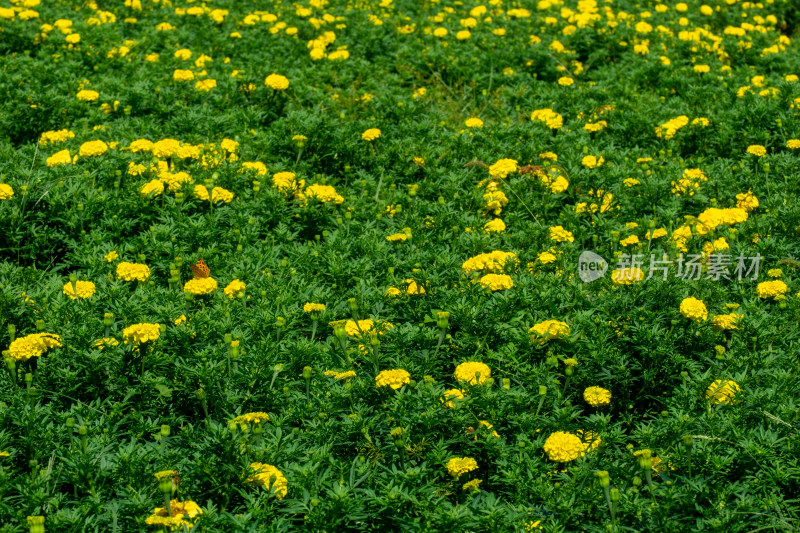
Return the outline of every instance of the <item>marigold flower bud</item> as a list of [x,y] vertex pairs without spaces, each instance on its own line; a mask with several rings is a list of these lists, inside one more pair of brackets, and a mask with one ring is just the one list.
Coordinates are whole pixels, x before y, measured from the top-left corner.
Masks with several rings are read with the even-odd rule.
[[601,487],[605,488],[609,486],[610,484],[610,477],[608,471],[598,471],[594,473],[599,479],[599,480]]
[[547,394],[547,387],[543,385],[540,385],[539,388],[539,395],[544,396]]
[[312,373],[313,372],[312,367],[308,366],[305,366],[302,372],[303,378],[307,380],[311,379]]

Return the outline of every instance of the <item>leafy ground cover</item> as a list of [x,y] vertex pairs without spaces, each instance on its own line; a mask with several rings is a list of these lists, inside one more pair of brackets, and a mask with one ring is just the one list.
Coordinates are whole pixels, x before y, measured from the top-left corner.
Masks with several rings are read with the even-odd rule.
[[7,0],[0,10],[0,337],[5,364],[0,384],[0,531],[795,531],[800,523],[800,396],[798,352],[800,223],[800,59],[797,44],[798,7],[791,1],[638,2],[631,0],[284,2],[129,0],[122,2]]

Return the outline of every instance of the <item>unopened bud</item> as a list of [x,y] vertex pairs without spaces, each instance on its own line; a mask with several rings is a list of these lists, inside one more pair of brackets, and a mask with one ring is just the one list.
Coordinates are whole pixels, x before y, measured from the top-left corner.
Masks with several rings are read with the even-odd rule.
[[437,313],[437,326],[441,329],[446,329],[449,325],[449,321],[450,313],[446,311],[442,311]]
[[601,487],[605,488],[609,486],[610,484],[610,479],[608,471],[598,471],[594,473],[599,479],[599,480]]
[[303,369],[302,374],[304,379],[307,380],[311,379],[312,373],[313,372],[312,367],[306,365]]
[[539,395],[541,396],[545,396],[547,393],[547,386],[541,385],[539,387]]
[[169,425],[161,425],[160,431],[160,435],[163,437],[167,437],[169,436],[171,431]]

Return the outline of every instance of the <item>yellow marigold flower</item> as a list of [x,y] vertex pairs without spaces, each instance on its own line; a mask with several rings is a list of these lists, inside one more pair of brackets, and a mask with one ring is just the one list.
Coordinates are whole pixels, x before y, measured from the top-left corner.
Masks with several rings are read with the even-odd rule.
[[398,233],[390,235],[386,237],[386,240],[390,242],[399,242],[406,241],[408,238],[408,234],[404,233],[406,232],[400,232],[402,233]]
[[[233,200],[234,196],[232,192],[220,187],[214,187],[211,192],[214,204],[221,202],[229,203]],[[209,201],[209,193],[207,188],[203,185],[195,185],[194,192],[195,197],[203,201]]]
[[289,86],[289,80],[285,76],[273,73],[266,77],[265,81],[265,85],[270,88],[277,91],[282,91],[286,90]]
[[72,131],[65,129],[55,131],[49,131],[43,132],[40,138],[39,143],[42,148],[50,144],[64,141],[75,137],[75,135]]
[[511,173],[517,172],[518,168],[516,160],[510,159],[500,159],[489,167],[489,173],[492,178],[505,178]]
[[288,483],[285,477],[275,466],[263,463],[255,462],[250,464],[250,468],[255,472],[245,480],[246,483],[263,486],[273,493],[279,499],[283,499],[288,492]]
[[746,193],[740,193],[736,195],[737,203],[737,208],[745,210],[746,212],[750,212],[759,206],[759,201],[753,194],[751,190]]
[[10,455],[11,454],[7,451],[0,451],[0,457],[9,457]]
[[151,152],[156,158],[165,159],[177,154],[180,148],[180,142],[174,139],[163,139],[156,142],[151,146]]
[[603,157],[597,157],[593,155],[588,155],[583,157],[581,163],[586,168],[593,169],[598,167],[602,165],[605,161]]
[[486,223],[483,227],[484,231],[488,233],[495,232],[504,232],[506,229],[506,225],[503,220],[499,218],[496,218],[491,221]]
[[126,281],[138,281],[142,282],[147,281],[150,273],[149,267],[147,265],[127,262],[120,262],[116,269],[117,278]]
[[164,184],[161,180],[157,179],[153,179],[147,183],[142,186],[140,190],[140,195],[145,198],[149,197],[153,197],[161,195],[164,191]]
[[659,228],[652,231],[652,234],[650,230],[649,229],[645,236],[646,239],[653,240],[664,236],[668,233],[666,229],[667,228]]
[[544,265],[548,264],[553,263],[557,260],[557,256],[553,253],[548,251],[540,253],[537,257],[537,262],[538,262]]
[[267,167],[261,162],[243,162],[241,171],[252,171],[258,176],[263,176],[267,175],[268,171]]
[[[74,300],[79,298],[84,299],[88,298],[95,294],[96,288],[94,283],[90,281],[75,281],[75,288],[71,282],[66,283],[63,288],[62,293]],[[76,287],[77,289],[77,297],[76,294]]]
[[620,240],[620,244],[624,247],[637,244],[640,242],[638,236],[634,235],[632,235],[624,239]]
[[574,79],[570,77],[566,76],[565,76],[558,78],[557,82],[560,86],[567,87],[568,87],[574,84]]
[[584,398],[587,403],[594,407],[608,405],[611,400],[611,393],[609,390],[596,386],[588,387],[584,390]]
[[541,160],[557,162],[558,160],[558,155],[553,152],[544,152],[540,154],[538,156]]
[[503,290],[508,289],[513,287],[513,280],[509,275],[489,273],[478,279],[479,283],[493,291]]
[[255,424],[259,424],[263,421],[269,421],[270,419],[268,413],[262,412],[252,412],[240,415],[231,420],[231,422],[240,425],[245,425],[251,423]]
[[97,339],[93,341],[91,346],[100,350],[102,350],[107,347],[114,347],[119,345],[119,341],[117,339],[113,338],[104,337],[104,338]]
[[466,40],[470,38],[472,33],[468,30],[461,30],[456,33],[456,39],[459,40]]
[[454,372],[454,378],[459,382],[466,382],[471,385],[483,385],[486,381],[487,378],[491,377],[491,370],[489,366],[481,362],[465,362],[458,365]]
[[283,171],[275,173],[272,177],[272,181],[273,187],[287,194],[293,193],[305,186],[305,180],[297,180],[295,173],[291,172]]
[[485,193],[483,197],[485,203],[485,207],[488,211],[492,211],[495,215],[499,215],[504,207],[508,204],[508,197],[501,191],[496,190]]
[[587,131],[592,133],[596,132],[601,131],[607,127],[608,125],[607,121],[601,120],[595,123],[588,123],[584,125],[583,129]]
[[406,279],[402,281],[406,288],[405,293],[409,295],[425,294],[426,292],[424,287],[416,282],[415,280],[411,279]]
[[761,145],[751,145],[747,147],[747,152],[757,157],[765,156],[767,152],[765,147]]
[[175,69],[173,73],[173,80],[179,82],[193,81],[195,77],[193,72],[191,70],[181,69]]
[[108,145],[101,140],[95,140],[93,141],[89,141],[82,144],[79,149],[79,155],[82,157],[91,157],[104,155],[108,150]]
[[346,380],[353,377],[356,377],[356,373],[353,370],[349,371],[340,372],[334,371],[325,371],[323,375],[333,377],[337,381],[341,381]]
[[143,343],[157,340],[160,336],[160,325],[156,323],[140,323],[129,326],[123,330],[123,337],[125,344],[133,344],[138,345]]
[[246,284],[237,279],[235,279],[226,286],[224,290],[224,294],[230,299],[236,298],[246,290]]
[[326,308],[325,304],[313,303],[308,302],[303,307],[303,311],[307,313],[316,313],[325,312]]
[[26,361],[32,357],[39,357],[52,347],[62,347],[61,339],[59,335],[48,333],[36,333],[15,339],[9,346],[9,354],[15,361]]
[[445,407],[450,408],[454,408],[455,406],[453,399],[463,399],[464,395],[463,391],[459,389],[449,389],[444,392],[442,398],[439,399]]
[[697,322],[705,321],[708,317],[708,312],[704,303],[700,300],[693,297],[690,297],[683,300],[680,305],[680,312],[684,317]]
[[206,278],[193,278],[187,281],[184,285],[184,292],[191,293],[195,295],[203,295],[213,293],[218,287],[218,282],[210,276]]
[[563,463],[572,461],[584,455],[584,444],[578,436],[568,432],[559,431],[552,434],[546,439],[544,446],[544,450],[550,460]]
[[150,152],[153,147],[153,142],[146,139],[137,139],[130,144],[129,148],[132,153],[145,152]]
[[381,130],[376,128],[371,128],[366,130],[362,134],[362,139],[369,142],[373,141],[377,139],[381,136]]
[[768,269],[767,275],[772,278],[778,278],[782,277],[783,273],[783,270],[778,268]]
[[169,511],[166,507],[159,508],[155,508],[154,513],[145,520],[145,524],[159,526],[163,528],[167,528],[172,531],[192,528],[197,520],[198,515],[203,513],[199,505],[192,501],[187,501],[181,502],[174,499],[170,501],[170,507]]
[[475,492],[479,491],[479,486],[482,481],[481,479],[474,479],[470,481],[463,484],[462,489],[466,491]]
[[467,119],[466,118],[465,125],[467,128],[482,128],[484,125],[484,123],[480,118],[472,117]]
[[449,473],[453,476],[457,478],[466,473],[476,470],[478,467],[476,460],[469,457],[454,457],[447,462],[446,467]]
[[534,121],[544,122],[549,128],[554,130],[563,127],[563,116],[548,108],[533,111],[531,115],[531,120]]
[[760,298],[764,299],[769,298],[773,298],[776,300],[784,299],[787,291],[788,291],[788,287],[786,283],[780,280],[773,280],[759,283],[757,286],[757,293]]
[[68,164],[72,164],[74,160],[70,155],[70,151],[65,149],[54,154],[46,159],[46,163],[48,167],[52,167],[60,165]]
[[104,255],[104,259],[109,263],[114,261],[119,257],[117,252],[112,250],[113,251],[111,251]]
[[14,194],[13,188],[9,184],[0,183],[0,200],[8,200],[12,198]]
[[717,379],[711,384],[706,391],[706,396],[713,405],[724,404],[726,405],[734,403],[735,395],[741,390],[739,385],[735,382],[730,380],[721,380]]
[[303,200],[310,198],[323,203],[327,203],[331,202],[337,204],[342,204],[345,198],[338,194],[333,186],[327,185],[312,184],[308,187],[297,197]]
[[561,226],[549,227],[549,237],[551,241],[558,242],[574,242],[574,237],[572,233],[566,230]]
[[388,386],[395,390],[399,389],[405,384],[410,383],[410,375],[406,370],[400,369],[395,369],[391,370],[385,370],[380,372],[375,379],[376,383],[376,387],[380,388],[381,387]]
[[712,328],[716,331],[720,331],[738,329],[737,322],[742,316],[736,313],[727,314],[715,315],[711,317],[710,321]]
[[800,139],[791,139],[786,142],[786,147],[790,149],[795,150],[800,149]]
[[501,272],[504,268],[507,262],[513,263],[516,262],[516,255],[514,252],[492,251],[494,252],[480,254],[465,261],[462,265],[462,270],[467,277],[474,272],[481,271],[488,273],[493,272]]
[[216,79],[206,79],[204,80],[197,81],[195,85],[195,89],[202,92],[209,92],[218,85]]
[[529,331],[531,334],[531,341],[542,344],[550,340],[555,340],[567,338],[570,334],[571,330],[570,326],[564,322],[556,320],[548,320],[535,324]]
[[99,98],[99,94],[97,91],[89,90],[82,90],[77,93],[77,99],[84,101],[91,102],[95,101]]

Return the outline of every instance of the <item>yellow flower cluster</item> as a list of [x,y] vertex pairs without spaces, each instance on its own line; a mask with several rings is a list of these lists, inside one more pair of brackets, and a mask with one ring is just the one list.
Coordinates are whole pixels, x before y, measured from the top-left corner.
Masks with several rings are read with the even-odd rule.
[[15,339],[9,346],[9,354],[15,361],[26,361],[32,357],[39,357],[45,353],[49,349],[62,346],[61,339],[59,335],[48,333],[36,333]]
[[569,325],[564,322],[556,320],[548,320],[535,324],[528,332],[532,333],[531,338],[532,342],[543,344],[550,340],[564,339],[570,335],[571,329]]
[[549,459],[560,463],[564,463],[572,461],[585,454],[585,447],[581,438],[574,434],[568,432],[558,431],[550,435],[546,440],[544,446],[544,450]]
[[746,152],[757,157],[761,157],[766,156],[767,152],[766,148],[762,145],[749,145]]
[[513,280],[510,275],[502,274],[489,273],[478,279],[479,283],[492,291],[496,291],[508,289],[513,287]]
[[483,228],[485,232],[490,233],[503,233],[506,229],[506,225],[504,221],[500,218],[496,218],[484,224]]
[[565,229],[561,226],[555,226],[549,228],[549,237],[551,241],[558,242],[574,242],[574,238],[573,234]]
[[704,303],[700,300],[693,297],[690,297],[683,300],[680,305],[680,312],[684,317],[697,322],[702,322],[708,318],[708,312]]
[[271,89],[278,91],[283,91],[289,88],[289,80],[285,76],[273,73],[269,75],[265,78],[265,85]]
[[586,402],[595,407],[607,405],[611,402],[611,393],[609,390],[596,386],[586,387],[583,395]]
[[602,166],[606,160],[602,156],[598,157],[593,155],[587,155],[582,158],[581,164],[586,168],[593,169]]
[[689,119],[686,115],[681,115],[666,122],[655,128],[655,133],[657,137],[668,140],[673,138],[679,130],[689,124]]
[[283,171],[275,173],[272,177],[272,186],[287,195],[292,194],[302,189],[305,185],[305,180],[296,180],[296,175],[292,172]]
[[329,371],[324,371],[323,375],[333,377],[336,381],[340,381],[350,379],[348,378],[356,377],[356,372],[351,370],[349,371],[340,372],[334,371]]
[[45,147],[50,144],[61,142],[75,137],[75,135],[72,131],[65,129],[54,131],[49,131],[43,132],[40,138],[39,143],[41,147]]
[[496,190],[491,190],[483,195],[486,210],[493,212],[497,216],[502,212],[502,208],[508,205],[508,198],[502,191]]
[[0,183],[0,200],[8,200],[12,198],[14,194],[13,188],[9,185],[4,183]]
[[457,478],[462,475],[477,469],[478,465],[475,459],[468,457],[454,457],[447,462],[446,467],[449,473],[453,476]]
[[468,276],[475,272],[481,271],[487,273],[503,271],[507,262],[511,265],[516,263],[516,255],[514,252],[492,251],[493,252],[480,254],[465,261],[462,265],[462,271]]
[[706,392],[706,396],[713,405],[724,404],[726,405],[734,403],[735,395],[741,390],[739,385],[735,382],[730,380],[719,380],[719,379],[710,384]]
[[510,159],[500,159],[489,167],[489,173],[492,178],[506,178],[511,173],[517,172],[518,168],[516,160]]
[[531,116],[531,120],[545,123],[547,127],[553,130],[560,129],[563,125],[563,116],[548,108],[544,108],[532,112]]
[[736,207],[745,211],[748,212],[752,211],[759,206],[759,202],[750,189],[747,193],[740,193],[736,195],[737,203]]
[[748,217],[748,213],[745,209],[739,208],[726,208],[722,209],[713,207],[705,210],[698,216],[697,233],[702,236],[714,230],[718,227],[741,223],[747,221]]
[[235,279],[226,286],[224,290],[224,294],[230,299],[236,298],[246,290],[246,284],[238,279]]
[[685,169],[681,178],[677,181],[672,181],[671,184],[672,187],[671,192],[680,196],[684,195],[693,196],[699,189],[701,183],[709,181],[707,177],[703,171],[694,167],[693,169]]
[[381,387],[388,386],[396,390],[400,388],[405,384],[410,383],[410,375],[406,370],[400,369],[394,369],[390,370],[385,370],[380,372],[375,379],[376,383],[376,387],[380,388]]
[[736,313],[732,313],[728,314],[713,315],[710,320],[710,324],[715,331],[720,331],[738,329],[737,323],[741,317],[741,315]]
[[129,326],[123,330],[123,336],[125,344],[133,344],[138,345],[143,343],[157,340],[160,336],[160,325],[156,323],[140,323]]
[[210,276],[206,278],[193,278],[187,281],[184,285],[184,292],[196,295],[203,295],[213,293],[218,287],[218,282]]
[[613,284],[618,285],[630,285],[635,283],[644,279],[644,273],[640,268],[633,268],[617,269],[613,271],[611,277]]
[[301,200],[306,201],[307,198],[315,199],[317,201],[324,203],[332,202],[336,204],[342,204],[345,198],[338,194],[333,186],[327,185],[312,184],[301,193],[296,196]]
[[239,425],[245,425],[251,423],[255,424],[259,424],[263,421],[269,421],[270,419],[268,413],[262,412],[252,412],[240,415],[231,420],[231,423]]
[[361,136],[363,140],[369,142],[373,141],[377,139],[381,136],[381,130],[376,128],[371,128],[364,131]]
[[776,300],[784,299],[788,289],[788,287],[786,283],[780,280],[773,280],[759,283],[757,286],[757,295],[763,299],[772,298]]
[[463,399],[464,395],[463,391],[459,389],[449,389],[444,392],[440,400],[445,407],[449,408],[453,408],[456,406],[452,400],[457,399]]
[[100,140],[96,140],[92,141],[89,141],[82,144],[79,149],[79,155],[82,157],[92,157],[104,155],[108,151],[109,147],[104,141]]
[[[221,187],[214,187],[211,192],[211,196],[214,204],[221,202],[230,203],[234,197],[233,193]],[[209,190],[203,185],[197,184],[194,188],[194,196],[203,201],[209,201]]]
[[[88,298],[95,294],[96,290],[96,287],[94,283],[90,281],[76,281],[74,286],[70,281],[63,286],[62,292],[70,298],[74,300],[79,298],[84,299]],[[77,296],[76,293],[76,288],[77,290]]]
[[126,281],[137,281],[144,282],[148,279],[150,272],[148,265],[126,262],[122,262],[117,265],[116,272],[117,278]]
[[471,385],[483,385],[490,376],[491,378],[491,370],[489,366],[481,362],[465,362],[458,365],[454,372],[454,377],[457,381],[462,383],[465,382]]
[[159,508],[155,508],[154,512],[145,521],[146,524],[167,528],[172,531],[185,528],[187,530],[192,528],[197,520],[198,515],[203,513],[199,505],[194,502],[189,500],[181,502],[174,499],[170,501],[169,511],[166,507]]
[[282,500],[288,494],[288,482],[282,472],[272,465],[258,462],[250,463],[250,467],[254,473],[245,480],[246,483],[263,486],[271,492],[274,493],[277,498]]
[[303,311],[307,313],[317,313],[324,312],[326,308],[325,304],[313,303],[308,302],[303,307]]

